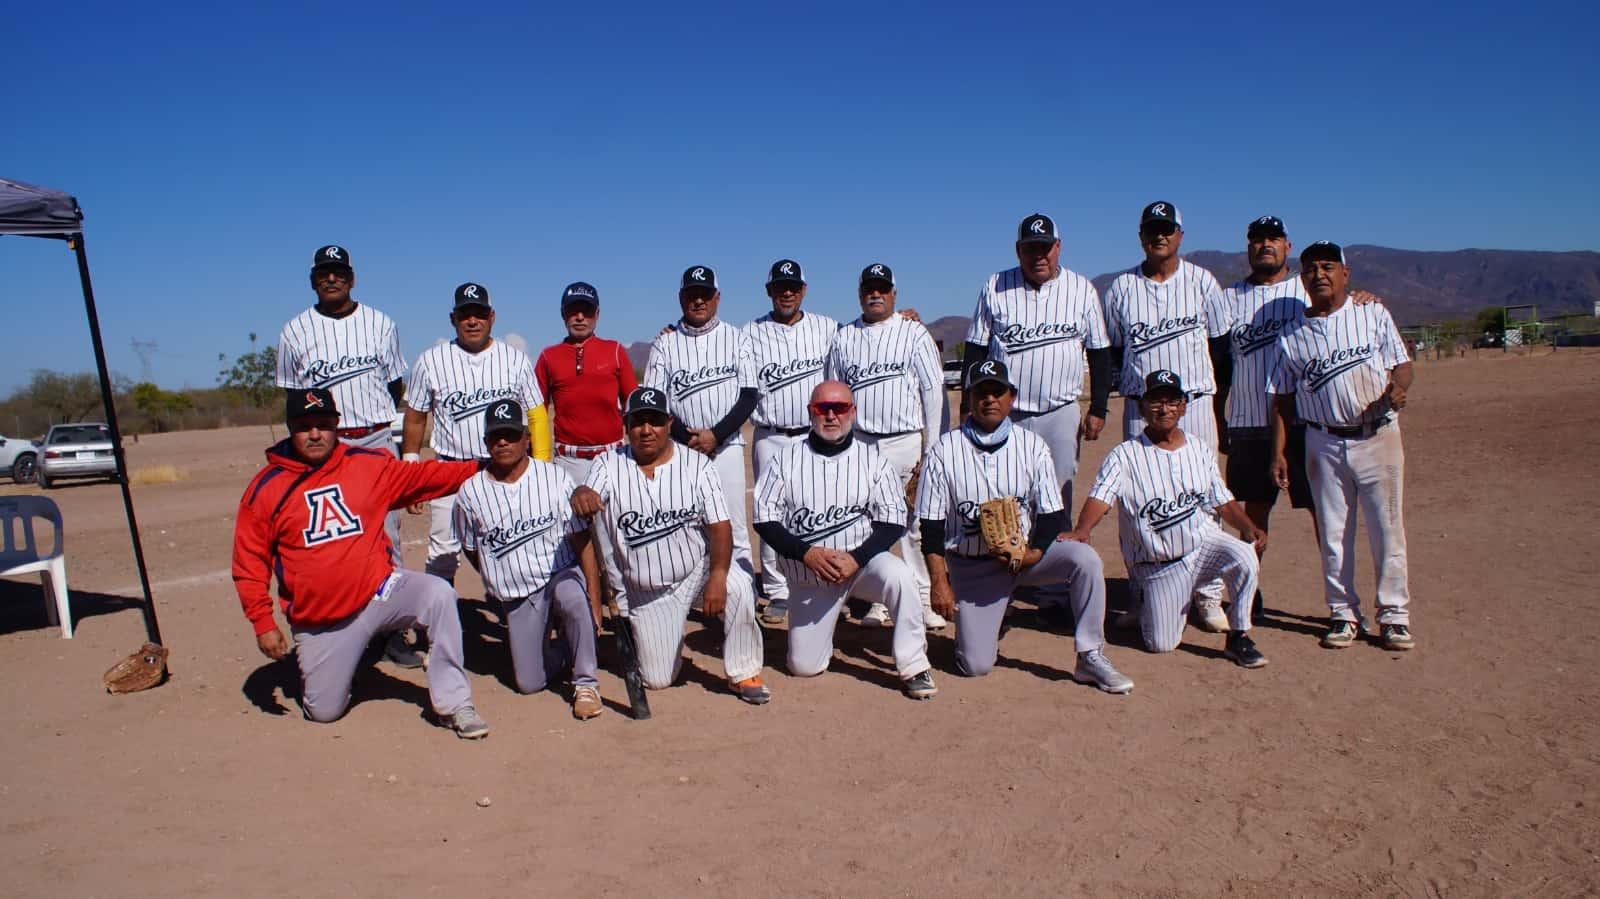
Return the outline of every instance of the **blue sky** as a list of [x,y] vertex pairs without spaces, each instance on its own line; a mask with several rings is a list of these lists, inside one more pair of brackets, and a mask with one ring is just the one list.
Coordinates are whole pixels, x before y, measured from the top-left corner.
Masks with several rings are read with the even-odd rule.
[[[854,278],[865,263],[884,260],[899,274],[902,301],[932,316],[967,313],[984,276],[1011,263],[1015,223],[1036,209],[1055,215],[1065,234],[1064,263],[1089,276],[1135,263],[1137,211],[1155,198],[1176,202],[1186,215],[1185,249],[1242,249],[1244,224],[1264,212],[1283,216],[1297,244],[1320,238],[1411,248],[1594,249],[1596,131],[1592,11],[1578,4],[1454,5],[1447,16],[1404,4],[1150,6],[863,4],[803,6],[574,4],[533,12],[521,6],[344,3],[229,10],[227,6],[29,5],[7,15],[9,79],[0,147],[0,176],[66,189],[80,198],[112,370],[141,377],[131,340],[157,342],[153,376],[166,387],[213,385],[218,352],[241,353],[252,331],[273,342],[282,323],[313,300],[305,275],[315,247],[339,242],[357,261],[357,296],[395,318],[410,358],[447,332],[450,294],[465,279],[489,285],[499,309],[498,332],[522,334],[534,350],[560,337],[556,300],[565,282],[588,279],[601,290],[603,335],[643,340],[676,315],[676,279],[687,264],[713,264],[723,278],[723,318],[742,323],[767,308],[761,284],[772,260],[791,255],[808,268],[810,307],[845,319],[855,314]],[[35,368],[86,370],[93,366],[71,255],[57,242],[0,238],[0,289],[13,325],[0,331],[0,391],[22,384]]]

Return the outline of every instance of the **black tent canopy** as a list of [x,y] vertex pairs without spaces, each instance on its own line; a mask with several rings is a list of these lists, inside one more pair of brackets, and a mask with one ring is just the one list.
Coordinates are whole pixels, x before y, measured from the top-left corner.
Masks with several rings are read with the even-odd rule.
[[66,193],[0,177],[0,234],[63,239],[75,253],[94,352],[106,422],[110,430],[126,516],[143,594],[142,610],[148,639],[157,644],[162,643],[130,488],[124,450],[114,403],[90,276],[82,229],[83,214],[75,198]]

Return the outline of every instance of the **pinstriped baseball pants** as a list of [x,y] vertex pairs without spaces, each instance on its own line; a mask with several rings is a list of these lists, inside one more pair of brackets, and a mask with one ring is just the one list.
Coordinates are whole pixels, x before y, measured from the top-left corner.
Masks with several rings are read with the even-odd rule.
[[887,551],[873,557],[845,584],[789,584],[789,633],[788,668],[793,675],[807,677],[818,675],[828,668],[834,649],[834,635],[838,617],[847,597],[853,597],[886,603],[894,623],[892,648],[898,674],[904,680],[930,669],[926,651],[925,625],[912,571],[901,559]]
[[1231,628],[1238,631],[1248,631],[1258,578],[1259,563],[1253,546],[1226,533],[1219,527],[1209,531],[1196,549],[1179,559],[1169,562],[1129,564],[1129,572],[1135,588],[1143,593],[1142,634],[1146,649],[1152,652],[1171,652],[1181,641],[1191,600],[1197,586],[1220,578],[1234,599],[1228,612]]
[[[708,562],[703,561],[678,584],[652,597],[618,591],[618,603],[633,623],[640,668],[647,688],[661,689],[671,685],[681,668],[685,626],[690,609],[699,598],[707,579]],[[763,667],[764,643],[760,626],[756,618],[753,583],[748,572],[736,562],[731,566],[727,581],[727,601],[721,617],[724,631],[723,660],[726,679],[735,682],[758,675]]]

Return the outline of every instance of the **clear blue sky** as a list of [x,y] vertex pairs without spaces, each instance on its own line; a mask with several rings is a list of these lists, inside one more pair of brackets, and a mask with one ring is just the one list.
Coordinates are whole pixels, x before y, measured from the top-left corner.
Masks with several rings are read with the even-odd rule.
[[[868,261],[887,261],[899,274],[902,300],[932,316],[967,313],[984,276],[1011,263],[1015,223],[1035,209],[1054,214],[1065,233],[1064,263],[1089,276],[1135,263],[1137,211],[1155,198],[1175,201],[1186,215],[1185,249],[1241,249],[1247,220],[1268,212],[1284,217],[1297,244],[1320,238],[1412,248],[1595,249],[1597,115],[1592,8],[1573,4],[1457,4],[1440,14],[1397,4],[1112,4],[790,5],[567,4],[549,11],[460,3],[416,10],[399,3],[247,7],[29,4],[10,12],[0,175],[70,191],[81,201],[112,370],[139,378],[132,339],[158,342],[154,378],[166,387],[213,385],[218,352],[241,353],[251,330],[274,342],[282,323],[313,300],[305,274],[316,246],[341,243],[356,259],[358,296],[396,319],[409,358],[446,333],[451,290],[464,279],[488,284],[499,308],[498,332],[522,334],[534,349],[558,338],[557,293],[569,280],[591,280],[602,292],[602,334],[643,340],[676,315],[676,278],[689,263],[718,267],[724,286],[723,318],[742,323],[765,310],[764,271],[779,256],[801,259],[811,279],[809,307],[843,318],[854,316],[854,277]],[[57,242],[0,238],[0,289],[10,326],[0,331],[0,391],[25,383],[31,369],[86,370],[93,366],[70,253]]]

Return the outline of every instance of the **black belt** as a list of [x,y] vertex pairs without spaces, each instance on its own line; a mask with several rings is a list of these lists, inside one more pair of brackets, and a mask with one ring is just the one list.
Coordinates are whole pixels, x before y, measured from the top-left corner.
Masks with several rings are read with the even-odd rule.
[[786,428],[767,426],[758,426],[762,429],[776,433],[785,436],[797,436],[805,434],[810,431],[810,427]]
[[1068,406],[1075,405],[1077,401],[1072,401],[1047,410],[1039,411],[1029,411],[1013,409],[1010,416],[1013,421],[1024,420],[1045,415],[1051,414]]
[[875,433],[862,431],[856,432],[864,436],[876,439],[884,439],[920,433],[920,430],[908,430],[906,431],[887,433]]
[[436,453],[435,458],[438,460],[449,462],[460,462],[471,461],[473,462],[480,461],[476,458],[472,458],[454,457]]
[[1351,427],[1331,426],[1312,421],[1305,422],[1309,427],[1326,432],[1332,436],[1348,439],[1371,437],[1388,424],[1390,420],[1386,419],[1375,423],[1369,423],[1358,426]]

